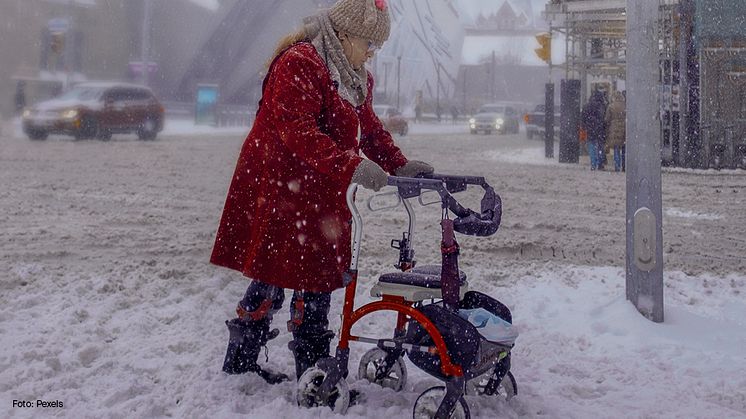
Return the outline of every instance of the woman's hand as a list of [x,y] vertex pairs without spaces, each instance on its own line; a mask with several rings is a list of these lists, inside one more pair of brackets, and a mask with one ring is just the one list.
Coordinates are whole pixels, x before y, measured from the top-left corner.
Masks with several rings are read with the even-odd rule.
[[396,176],[405,177],[416,177],[419,175],[423,175],[432,174],[434,171],[434,167],[427,163],[421,161],[413,160],[409,160],[405,165],[401,167],[396,170]]
[[353,174],[351,182],[356,183],[367,189],[369,189],[377,192],[383,187],[387,185],[388,179],[388,175],[379,165],[372,161],[368,160],[362,160],[360,164],[357,167]]

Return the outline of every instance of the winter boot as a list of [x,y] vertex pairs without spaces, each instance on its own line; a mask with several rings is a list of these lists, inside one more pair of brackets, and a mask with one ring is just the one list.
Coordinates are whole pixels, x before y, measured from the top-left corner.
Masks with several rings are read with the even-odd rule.
[[229,374],[243,374],[249,372],[254,372],[270,384],[276,384],[290,379],[285,374],[277,373],[262,369],[257,362],[258,356],[262,347],[270,340],[275,338],[279,333],[278,329],[269,330],[269,320],[265,318],[257,321],[245,321],[237,318],[225,321],[229,331],[229,341],[223,367],[223,371]]
[[333,331],[327,330],[320,335],[304,337],[299,333],[293,333],[295,339],[288,343],[288,347],[294,355],[297,379],[300,379],[301,375],[308,369],[314,366],[319,359],[329,356],[330,348],[330,343],[334,336]]

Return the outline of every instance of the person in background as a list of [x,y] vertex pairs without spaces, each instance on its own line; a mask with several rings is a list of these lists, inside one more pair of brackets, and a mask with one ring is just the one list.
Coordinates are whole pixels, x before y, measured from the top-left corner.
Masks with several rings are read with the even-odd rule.
[[625,171],[626,118],[626,102],[623,92],[615,92],[612,97],[612,100],[606,111],[605,118],[607,129],[607,146],[613,150],[615,172]]
[[351,259],[351,214],[346,203],[346,191],[352,183],[376,191],[387,185],[389,175],[412,177],[434,171],[431,165],[405,157],[373,111],[374,80],[364,65],[390,36],[390,18],[385,0],[339,0],[332,7],[305,19],[302,29],[282,39],[269,66],[257,115],[252,128],[242,147],[226,200],[211,257],[211,263],[239,271],[252,280],[236,309],[237,317],[226,322],[230,335],[222,370],[229,374],[256,373],[271,384],[286,380],[287,376],[262,369],[256,362],[261,348],[278,335],[279,329],[270,330],[273,315],[283,306],[285,289],[293,289],[288,328],[294,337],[288,345],[293,354],[297,379],[320,358],[328,356],[334,333],[328,329],[331,291],[345,286],[345,275]]
[[14,107],[16,115],[20,115],[23,111],[26,106],[25,81],[21,80],[17,82],[15,95],[14,98]]
[[606,133],[604,120],[606,109],[603,93],[597,90],[593,93],[583,109],[581,116],[581,128],[586,132],[587,138],[586,142],[591,165],[591,170],[598,170],[602,169],[603,140]]

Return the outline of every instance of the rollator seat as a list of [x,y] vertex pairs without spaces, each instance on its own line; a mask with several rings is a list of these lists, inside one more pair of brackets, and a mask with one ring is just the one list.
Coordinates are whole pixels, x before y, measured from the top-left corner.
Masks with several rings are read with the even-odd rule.
[[[416,267],[409,271],[405,272],[397,272],[384,274],[380,276],[378,282],[371,290],[371,296],[376,297],[380,297],[383,295],[403,296],[407,301],[420,301],[428,299],[438,299],[442,298],[441,289],[441,266],[437,265],[425,265]],[[461,298],[468,290],[468,284],[465,273],[459,270],[459,281]]]

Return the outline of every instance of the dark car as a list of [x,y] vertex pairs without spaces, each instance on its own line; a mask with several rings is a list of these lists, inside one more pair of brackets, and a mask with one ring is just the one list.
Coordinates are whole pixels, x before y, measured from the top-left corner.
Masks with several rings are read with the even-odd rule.
[[481,107],[477,113],[469,121],[469,126],[471,134],[476,134],[481,131],[490,134],[494,131],[504,134],[511,133],[519,133],[520,120],[518,111],[512,106],[500,104],[486,104]]
[[382,122],[385,128],[390,132],[397,133],[403,136],[407,135],[409,127],[408,126],[408,122],[397,109],[389,105],[374,105],[374,111]]
[[110,139],[113,133],[136,133],[142,140],[153,140],[163,128],[164,108],[148,87],[121,83],[81,83],[56,98],[41,102],[25,110],[22,117],[23,130],[31,140],[45,140],[49,134],[73,135],[76,139],[98,138],[104,140]]

